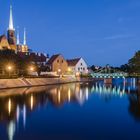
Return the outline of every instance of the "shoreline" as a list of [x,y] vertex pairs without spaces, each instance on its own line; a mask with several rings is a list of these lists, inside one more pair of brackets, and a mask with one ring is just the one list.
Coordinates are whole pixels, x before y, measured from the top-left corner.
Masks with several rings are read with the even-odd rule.
[[55,78],[18,78],[16,79],[0,79],[0,90],[9,89],[24,88],[38,87],[45,86],[56,85],[67,84],[71,83],[84,82],[93,82],[97,81],[95,79],[87,78],[82,78],[78,79],[74,78],[75,79],[67,78],[61,78],[63,79]]

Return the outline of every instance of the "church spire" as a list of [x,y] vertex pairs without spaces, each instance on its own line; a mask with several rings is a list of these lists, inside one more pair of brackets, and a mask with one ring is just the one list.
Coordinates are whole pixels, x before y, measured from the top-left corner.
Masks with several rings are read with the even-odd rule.
[[17,28],[17,45],[21,44],[20,43],[20,39],[19,32],[19,28]]
[[26,43],[26,28],[24,28],[24,38],[23,45],[26,45],[27,41]]
[[14,30],[13,19],[12,6],[11,4],[10,6],[10,12],[9,25],[9,30]]

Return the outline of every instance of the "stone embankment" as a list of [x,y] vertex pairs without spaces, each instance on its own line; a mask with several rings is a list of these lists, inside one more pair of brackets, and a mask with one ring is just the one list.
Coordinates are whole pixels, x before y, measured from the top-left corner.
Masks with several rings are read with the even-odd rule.
[[83,79],[84,78],[81,79],[77,78],[79,79],[75,78],[19,78],[17,79],[0,79],[0,89],[14,88],[27,87],[43,86],[48,85],[62,84],[76,82],[82,82],[91,81],[92,79],[85,78]]

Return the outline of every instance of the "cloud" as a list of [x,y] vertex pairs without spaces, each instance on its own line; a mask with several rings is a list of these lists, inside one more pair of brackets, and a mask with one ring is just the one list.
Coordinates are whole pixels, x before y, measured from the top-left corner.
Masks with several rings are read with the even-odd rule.
[[131,17],[119,17],[117,20],[117,21],[119,24],[123,23],[127,23],[133,20],[133,18]]
[[103,40],[112,40],[121,39],[125,39],[134,37],[134,35],[128,34],[119,34],[121,35],[117,35],[105,37],[104,36]]

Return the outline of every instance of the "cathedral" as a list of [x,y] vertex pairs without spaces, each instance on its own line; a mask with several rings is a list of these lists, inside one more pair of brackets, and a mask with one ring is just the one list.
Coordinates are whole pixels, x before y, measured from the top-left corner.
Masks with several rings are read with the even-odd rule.
[[26,41],[26,29],[24,29],[24,35],[23,44],[20,43],[19,32],[18,30],[17,33],[17,38],[16,36],[16,32],[14,26],[13,19],[12,6],[10,6],[10,11],[9,26],[7,32],[7,36],[5,35],[1,35],[0,38],[0,50],[10,49],[11,50],[15,51],[15,53],[21,52],[23,53],[27,53],[29,51]]

